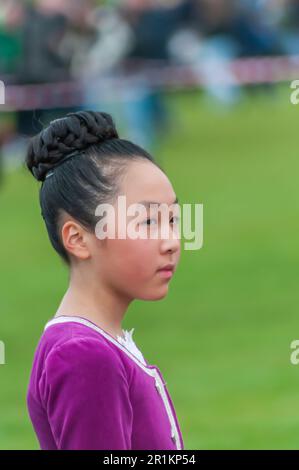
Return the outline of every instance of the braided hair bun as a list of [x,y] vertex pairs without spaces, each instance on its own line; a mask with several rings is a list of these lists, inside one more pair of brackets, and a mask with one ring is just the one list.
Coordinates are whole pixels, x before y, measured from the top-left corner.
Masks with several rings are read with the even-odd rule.
[[26,159],[26,164],[29,170],[38,181],[44,181],[47,173],[61,162],[67,155],[77,151],[82,151],[93,144],[99,144],[111,139],[117,139],[119,136],[112,118],[109,114],[103,112],[85,111],[70,113],[63,117],[50,122],[49,126],[44,129],[38,134],[31,139],[28,147]]

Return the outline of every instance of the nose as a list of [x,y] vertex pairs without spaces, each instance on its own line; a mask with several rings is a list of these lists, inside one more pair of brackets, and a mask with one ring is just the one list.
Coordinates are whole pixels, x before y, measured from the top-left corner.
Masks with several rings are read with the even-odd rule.
[[164,253],[177,253],[180,249],[180,238],[175,238],[173,234],[172,237],[165,239],[161,239],[161,252]]

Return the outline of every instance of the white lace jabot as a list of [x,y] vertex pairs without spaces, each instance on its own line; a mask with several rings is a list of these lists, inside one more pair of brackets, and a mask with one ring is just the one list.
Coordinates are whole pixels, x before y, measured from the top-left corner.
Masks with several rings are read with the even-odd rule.
[[135,343],[132,337],[134,331],[134,327],[130,331],[126,330],[124,330],[123,329],[124,337],[117,335],[117,338],[118,342],[124,346],[136,357],[144,364],[146,365],[146,362],[141,352]]

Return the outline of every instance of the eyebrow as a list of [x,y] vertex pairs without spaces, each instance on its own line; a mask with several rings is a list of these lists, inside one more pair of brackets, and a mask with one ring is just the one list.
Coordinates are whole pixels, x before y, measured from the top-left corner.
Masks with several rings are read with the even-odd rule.
[[[145,206],[150,206],[148,205],[155,204],[159,205],[164,204],[156,201],[141,201],[137,204],[141,204]],[[171,205],[175,204],[179,202],[178,197],[176,197],[175,201],[171,203]]]

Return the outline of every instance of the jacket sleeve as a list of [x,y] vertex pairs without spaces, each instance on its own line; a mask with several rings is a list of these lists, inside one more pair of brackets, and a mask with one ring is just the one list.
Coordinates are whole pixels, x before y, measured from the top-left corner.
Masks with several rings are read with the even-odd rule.
[[133,415],[129,394],[129,386],[126,371],[120,358],[109,346],[93,338],[72,338],[49,353],[45,362],[45,366],[39,384],[41,398],[44,404],[54,439],[58,449],[69,450],[126,450],[131,449],[131,438]]

